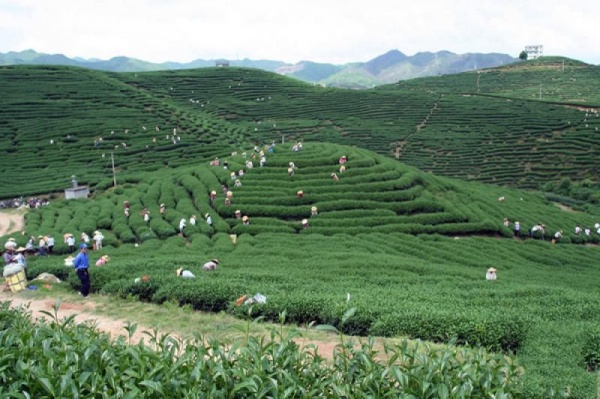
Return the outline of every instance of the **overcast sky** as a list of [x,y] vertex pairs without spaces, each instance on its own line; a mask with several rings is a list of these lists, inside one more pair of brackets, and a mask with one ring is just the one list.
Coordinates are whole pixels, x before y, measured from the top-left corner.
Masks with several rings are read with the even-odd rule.
[[154,62],[174,61],[187,62],[197,59],[269,59],[294,63],[305,60],[338,64],[367,61],[395,48],[408,55],[423,51],[450,51],[456,53],[504,53],[517,57],[525,45],[543,44],[545,55],[562,55],[594,64],[600,64],[600,33],[598,29],[599,3],[595,0],[411,0],[98,0],[0,0],[0,53],[30,49],[51,54],[60,53],[73,57],[108,59],[115,56],[127,56]]

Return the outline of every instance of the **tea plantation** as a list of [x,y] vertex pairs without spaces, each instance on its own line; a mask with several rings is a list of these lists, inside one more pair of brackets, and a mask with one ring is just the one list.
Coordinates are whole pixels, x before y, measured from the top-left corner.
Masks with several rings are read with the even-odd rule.
[[[329,324],[345,334],[411,338],[460,345],[443,353],[403,358],[404,364],[416,364],[414,374],[381,368],[371,362],[349,365],[371,355],[356,354],[334,362],[345,367],[323,373],[320,363],[308,371],[305,354],[280,346],[304,371],[272,379],[257,368],[254,384],[272,396],[315,397],[311,392],[277,392],[279,381],[297,381],[310,373],[314,385],[330,376],[348,375],[347,385],[322,393],[322,397],[486,397],[595,397],[600,336],[598,257],[600,238],[593,227],[600,222],[598,185],[600,121],[592,96],[569,103],[560,96],[549,102],[524,96],[527,79],[514,78],[510,92],[495,84],[468,89],[469,74],[427,79],[365,91],[320,88],[257,70],[224,68],[132,74],[113,74],[68,67],[0,67],[4,96],[0,97],[0,163],[10,180],[0,186],[0,198],[50,193],[51,204],[27,212],[25,234],[14,237],[23,247],[29,236],[54,235],[56,256],[29,257],[28,278],[50,271],[77,289],[80,281],[62,259],[69,251],[61,236],[101,230],[105,237],[103,250],[90,253],[93,262],[106,253],[113,259],[104,266],[91,268],[92,292],[157,303],[174,302],[197,309],[279,321],[284,311],[286,322]],[[243,370],[215,361],[212,365],[229,377],[205,382],[223,397],[249,397],[261,390],[241,376],[256,353],[248,353]],[[573,181],[590,190],[586,201],[520,189]],[[188,385],[170,386],[174,373],[141,379],[149,397],[164,397],[166,391],[189,396]],[[70,185],[71,174],[92,189],[92,199],[64,201],[55,193]],[[50,375],[40,375],[42,383],[28,382],[39,396],[58,392]],[[443,391],[465,380],[467,371],[485,390]],[[535,69],[487,71],[485,76],[503,81]],[[240,296],[266,295],[266,303],[247,307],[234,304]],[[598,70],[579,63],[567,71],[579,81]],[[546,236],[529,237],[529,229],[540,222],[546,226]],[[51,332],[42,324],[35,328],[73,341],[70,329]],[[212,258],[221,260],[215,272],[202,272],[202,264]],[[484,275],[491,265],[498,270],[498,281],[487,282]],[[212,361],[196,346],[186,356]],[[187,280],[175,275],[180,267],[197,276]],[[521,237],[514,237],[513,222],[519,220],[522,227]],[[0,309],[0,323],[13,318],[7,309]],[[589,235],[575,233],[575,226],[593,229]],[[32,328],[23,319],[17,323],[25,331]],[[564,232],[556,244],[551,241],[556,231]],[[404,378],[420,388],[410,392]],[[140,350],[137,359],[155,356]],[[444,383],[431,378],[440,375],[449,376]],[[543,70],[551,76],[568,70]],[[151,216],[147,223],[141,215],[145,208]],[[112,159],[118,185],[113,187]],[[129,217],[124,212],[124,201],[130,204]],[[295,141],[302,141],[302,148],[294,152]],[[449,361],[436,370],[440,357]],[[272,349],[253,346],[260,354]],[[571,94],[572,85],[564,85],[564,93]],[[478,347],[499,355],[481,354]],[[180,220],[188,222],[180,235]],[[265,355],[277,363],[284,358]],[[117,346],[114,357],[124,356]]]
[[[358,91],[318,87],[264,71],[239,68],[206,68],[191,70],[117,74],[66,67],[14,66],[0,68],[0,84],[3,88],[0,124],[0,164],[22,183],[18,187],[3,185],[0,189],[0,197],[37,194],[63,190],[73,174],[83,183],[93,186],[112,176],[110,154],[114,153],[115,166],[121,177],[141,170],[192,165],[229,152],[238,146],[285,140],[317,141],[359,146],[400,160],[405,163],[439,175],[523,188],[550,188],[565,179],[584,186],[578,206],[600,201],[596,191],[600,158],[600,100],[594,90],[600,68],[566,59],[564,71],[561,60],[550,58],[479,72],[412,80],[371,90]],[[542,99],[538,94],[542,83]]]
[[[594,389],[595,374],[587,372],[585,347],[589,331],[597,331],[600,321],[597,316],[598,246],[579,245],[599,243],[600,235],[581,236],[574,233],[574,225],[591,226],[600,219],[600,215],[564,211],[538,194],[436,177],[363,149],[320,143],[307,143],[296,153],[291,144],[277,145],[265,153],[264,167],[245,165],[257,153],[251,148],[239,148],[234,155],[221,157],[219,166],[202,165],[138,174],[137,178],[90,200],[58,201],[27,213],[27,235],[16,238],[21,246],[28,235],[76,233],[100,230],[106,235],[104,250],[91,253],[94,260],[106,253],[112,257],[110,264],[92,269],[92,291],[160,303],[172,301],[203,311],[225,311],[244,316],[249,309],[233,305],[239,296],[260,293],[267,297],[267,303],[252,308],[252,315],[276,321],[285,310],[288,322],[330,324],[351,335],[401,336],[479,346],[501,353],[513,353],[526,372],[523,378],[525,397],[542,397],[553,387],[557,392],[568,387],[576,397],[588,397]],[[28,271],[31,277],[47,270],[79,287],[75,274],[62,264],[62,256],[32,258]],[[504,217],[522,222],[524,237],[518,240],[502,222]],[[546,240],[527,237],[530,226],[542,222],[547,226]],[[221,260],[217,272],[201,272],[202,263],[214,257]],[[499,280],[490,284],[484,278],[487,267],[498,268]],[[187,225],[179,236],[179,221],[197,215],[197,226]],[[179,267],[192,271],[198,278],[188,280],[175,276]],[[554,246],[549,239],[556,230],[564,230],[564,237]],[[234,216],[237,209],[249,217],[249,226]],[[228,206],[221,186],[226,185],[233,194]],[[234,187],[230,171],[236,171],[242,187]],[[67,245],[58,241],[55,251],[66,255]],[[128,201],[132,209],[128,219],[124,214],[123,201]],[[354,307],[355,314],[342,324],[342,315]],[[146,224],[140,213],[146,207],[152,214]],[[339,172],[341,156],[346,156],[345,172]],[[212,227],[203,220],[204,214],[212,215]],[[148,282],[135,283],[136,277],[149,276]],[[290,161],[295,165],[293,177],[288,172]],[[159,213],[159,204],[165,204],[165,213]],[[302,228],[302,219],[308,219],[308,228]],[[210,191],[218,192],[211,203]]]

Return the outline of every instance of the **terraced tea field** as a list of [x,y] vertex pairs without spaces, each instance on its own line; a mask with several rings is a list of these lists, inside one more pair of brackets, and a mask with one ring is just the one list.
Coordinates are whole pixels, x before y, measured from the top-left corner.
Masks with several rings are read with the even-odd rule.
[[[27,228],[32,234],[54,232],[57,236],[70,231],[93,231],[97,229],[110,229],[115,236],[108,239],[115,242],[135,242],[155,238],[165,239],[179,234],[179,221],[195,215],[202,223],[203,215],[210,214],[213,221],[212,228],[203,223],[186,227],[185,235],[225,233],[230,234],[293,233],[334,235],[370,232],[387,233],[512,236],[512,227],[503,226],[503,219],[520,220],[524,233],[535,224],[544,223],[547,227],[547,240],[555,231],[564,230],[563,242],[599,242],[596,234],[585,237],[574,234],[575,225],[594,227],[596,215],[563,211],[536,194],[477,184],[464,185],[459,182],[429,175],[390,159],[361,149],[322,143],[307,143],[300,152],[293,152],[291,144],[276,145],[271,153],[266,146],[264,167],[259,166],[259,153],[251,148],[241,148],[232,155],[220,158],[220,166],[201,165],[191,168],[178,168],[173,171],[138,173],[137,178],[97,198],[91,205],[86,201],[76,201],[68,206],[64,202],[27,214]],[[245,226],[235,215],[236,210],[250,217],[251,223]],[[122,203],[128,200],[131,209],[129,218],[125,217]],[[148,209],[152,217],[146,224],[141,216],[142,209]],[[227,205],[224,186],[234,195]],[[341,173],[339,160],[343,155],[347,160]],[[308,219],[310,228],[302,228],[302,219]],[[289,164],[294,163],[294,175],[289,175]],[[217,192],[214,201],[210,200],[210,191]],[[165,204],[165,214],[160,213],[160,204]],[[241,187],[235,187],[235,180],[239,180]],[[314,206],[317,215],[312,215]]]
[[466,73],[401,81],[395,84],[382,86],[378,89],[391,89],[417,91],[432,91],[443,93],[463,94],[468,93],[506,97],[578,105],[584,107],[600,107],[600,95],[596,89],[598,79],[600,75],[600,68],[574,60],[562,57],[543,57],[538,59],[520,62],[498,68],[492,68]]
[[[115,167],[119,175],[125,176],[148,170],[194,164],[200,159],[216,153],[227,153],[227,145],[241,140],[235,137],[236,128],[229,129],[230,136],[224,141],[218,132],[228,130],[229,123],[208,118],[198,118],[183,114],[179,109],[162,101],[160,94],[149,95],[126,85],[103,73],[60,67],[5,68],[0,71],[4,93],[0,121],[0,143],[2,154],[2,169],[10,172],[14,183],[1,185],[0,197],[27,195],[59,191],[70,186],[71,175],[76,175],[80,183],[105,186],[112,184],[111,153],[114,153]],[[173,143],[173,130],[179,128],[178,139]]]
[[[214,154],[225,155],[239,146],[285,141],[330,142],[366,148],[436,174],[524,188],[537,188],[567,177],[576,182],[586,179],[596,180],[600,169],[598,149],[600,118],[594,96],[574,103],[562,97],[548,98],[548,103],[521,94],[535,73],[555,74],[561,79],[557,70],[523,70],[512,68],[482,72],[490,83],[477,91],[472,85],[473,73],[415,80],[392,87],[361,91],[323,88],[257,70],[234,68],[205,68],[198,70],[119,74],[62,67],[38,67],[19,66],[0,68],[0,78],[5,94],[1,99],[0,138],[2,167],[12,173],[19,185],[5,185],[0,190],[0,198],[60,191],[68,185],[73,174],[82,182],[102,191],[112,183],[110,153],[114,153],[115,164],[120,180],[135,179],[137,171],[199,164]],[[563,89],[566,96],[588,89],[599,68],[579,65],[567,71],[574,81]],[[511,78],[511,92],[503,92],[501,82]]]
[[[477,92],[468,82],[474,75],[469,73],[433,78],[417,79],[368,91],[352,91],[320,88],[257,71],[238,71],[234,69],[144,74],[132,79],[130,75],[120,75],[148,90],[155,90],[166,81],[173,89],[172,98],[179,103],[244,125],[255,142],[278,141],[283,137],[308,141],[325,141],[356,145],[400,159],[406,163],[437,174],[497,184],[538,189],[541,184],[567,176],[577,180],[597,176],[599,154],[600,120],[594,96],[579,102],[583,109],[562,105],[563,98],[552,98],[551,103],[541,102],[520,94],[533,74],[547,72],[536,69],[516,72],[511,68],[485,72],[485,78],[491,82]],[[590,90],[600,68],[578,65],[570,74],[580,77],[580,82],[565,93],[572,93],[577,90]],[[505,94],[501,81],[514,77],[510,84],[515,90]],[[506,79],[487,76],[494,74],[508,75]],[[201,83],[197,77],[200,72],[204,75]],[[554,68],[547,74],[559,74]],[[503,94],[500,99],[489,95]],[[515,96],[506,99],[513,91]]]
[[[113,260],[103,267],[92,267],[92,292],[127,297],[158,303],[171,302],[201,310],[278,320],[284,310],[289,323],[328,323],[348,334],[412,337],[445,343],[452,339],[513,356],[524,369],[522,393],[525,398],[556,397],[568,390],[573,398],[592,398],[596,391],[594,351],[599,347],[597,234],[575,234],[575,226],[592,228],[600,219],[598,208],[590,201],[584,213],[555,204],[540,193],[501,186],[510,185],[531,188],[565,179],[598,181],[597,113],[589,103],[584,109],[494,93],[436,90],[428,80],[422,86],[379,89],[359,92],[316,87],[260,71],[230,68],[139,74],[109,74],[64,67],[0,67],[0,79],[7,95],[1,98],[0,131],[3,170],[11,175],[11,183],[0,186],[0,197],[49,193],[69,186],[71,174],[94,189],[91,200],[51,200],[51,204],[28,212],[24,234],[15,238],[23,247],[28,236],[54,235],[58,256],[69,252],[62,234],[103,231],[105,249],[91,254],[92,259],[108,253]],[[79,281],[59,256],[29,258],[28,277],[47,271],[56,274],[76,289]],[[241,295],[265,294],[268,302],[248,308],[233,305]],[[545,239],[527,237],[529,229],[540,222],[546,225]],[[202,272],[201,265],[212,257],[221,260],[216,272]],[[490,265],[498,269],[498,280],[490,283],[483,278]],[[195,273],[196,279],[182,279],[174,273],[180,266]],[[521,222],[523,237],[514,238],[512,229],[514,220]],[[112,188],[111,154],[114,158],[118,185]],[[563,230],[563,237],[554,245],[550,240],[555,232]],[[124,200],[130,202],[130,216],[124,215]],[[304,144],[299,151],[292,150],[296,139]],[[145,208],[151,216],[146,223],[141,214]],[[421,171],[463,178],[454,180]],[[147,275],[150,280],[136,283],[135,278]],[[180,235],[180,220],[188,222]]]
[[[205,311],[226,311],[243,316],[244,310],[233,305],[238,296],[260,292],[268,297],[267,304],[253,307],[253,315],[276,321],[284,309],[291,323],[329,323],[351,334],[393,336],[401,335],[441,342],[457,336],[458,342],[484,346],[496,351],[513,351],[530,375],[524,380],[530,397],[537,397],[549,387],[569,387],[582,398],[592,390],[595,377],[584,370],[582,349],[585,331],[596,329],[599,322],[596,317],[597,247],[578,245],[571,242],[598,243],[600,236],[581,237],[572,232],[575,225],[591,226],[600,216],[563,211],[537,194],[435,177],[363,149],[320,143],[307,143],[296,153],[289,144],[275,146],[272,153],[266,150],[264,167],[245,165],[259,152],[242,147],[233,155],[219,158],[220,166],[203,165],[140,175],[140,181],[128,183],[91,201],[60,201],[27,213],[27,236],[16,238],[21,246],[28,235],[51,234],[55,237],[100,229],[106,238],[103,251],[91,254],[93,260],[106,252],[113,259],[107,266],[92,269],[92,291],[161,303],[171,301]],[[549,233],[561,229],[566,233],[557,245],[537,239],[513,239],[511,230],[502,225],[503,218],[520,219],[524,231],[543,220]],[[77,287],[78,279],[63,266],[61,257],[33,259],[27,273],[52,272]],[[212,257],[221,260],[216,273],[201,272],[201,264]],[[492,284],[484,280],[485,270],[492,265],[499,270],[500,280]],[[180,267],[193,272],[198,278],[187,280],[176,277],[175,270]],[[197,215],[197,226],[187,225],[179,236],[179,221]],[[340,315],[354,306],[355,316],[342,325]],[[227,206],[221,187],[225,184],[233,194]],[[249,217],[249,226],[234,216],[237,210]],[[132,210],[128,219],[124,214],[123,201],[128,200]],[[235,171],[242,187],[234,187],[230,172]],[[151,213],[147,224],[139,212],[146,207]],[[66,244],[58,242],[54,250],[66,254]],[[151,276],[148,283],[135,283],[135,277]],[[346,156],[345,171],[340,173],[340,157]],[[203,219],[205,213],[212,215],[211,227]],[[295,167],[293,177],[287,173],[291,161]],[[308,219],[308,228],[302,227],[302,219]],[[165,204],[165,213],[159,213],[160,204]],[[210,191],[218,191],[211,203]],[[549,343],[547,332],[553,332]]]

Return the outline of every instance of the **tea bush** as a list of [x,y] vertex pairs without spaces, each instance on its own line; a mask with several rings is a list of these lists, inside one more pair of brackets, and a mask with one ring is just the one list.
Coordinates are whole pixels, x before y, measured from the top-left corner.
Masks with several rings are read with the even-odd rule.
[[597,327],[589,331],[586,332],[583,338],[583,358],[588,371],[596,371],[600,362],[600,331]]
[[7,301],[0,304],[0,338],[6,366],[0,374],[0,394],[6,397],[23,395],[37,398],[114,396],[153,398],[158,397],[176,398],[203,395],[214,398],[267,396],[272,397],[356,397],[368,394],[380,397],[482,397],[490,395],[518,395],[521,389],[522,368],[510,358],[489,354],[481,350],[453,347],[437,348],[422,344],[410,345],[406,342],[384,348],[385,360],[379,361],[372,341],[366,341],[355,347],[350,343],[341,343],[330,365],[318,352],[298,345],[294,340],[298,335],[283,336],[272,329],[269,339],[248,336],[245,341],[228,344],[199,336],[194,339],[181,340],[154,332],[148,334],[148,345],[127,343],[138,326],[126,325],[127,337],[114,340],[89,325],[75,325],[73,317],[60,320],[51,312],[46,312],[48,317],[33,324],[27,312],[9,309]]
[[424,339],[435,342],[446,342],[454,336],[459,344],[467,344],[486,347],[493,351],[503,351],[517,350],[522,345],[527,333],[527,323],[515,315],[474,314],[439,312],[428,312],[422,309],[408,309],[381,317],[370,329],[369,334],[379,336],[389,336],[402,335]]

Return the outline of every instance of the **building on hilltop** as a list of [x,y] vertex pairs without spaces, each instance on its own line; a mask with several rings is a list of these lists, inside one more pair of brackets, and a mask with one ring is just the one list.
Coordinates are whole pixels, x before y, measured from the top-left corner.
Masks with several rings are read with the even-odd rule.
[[527,59],[536,59],[542,56],[543,56],[543,45],[527,45],[529,46],[525,46],[525,52],[527,53],[528,57]]
[[225,60],[218,60],[216,61],[215,62],[215,66],[218,67],[229,67],[229,61]]
[[65,197],[67,200],[71,199],[88,198],[90,192],[88,186],[79,186],[74,174],[71,178],[72,182],[72,187],[65,189]]

